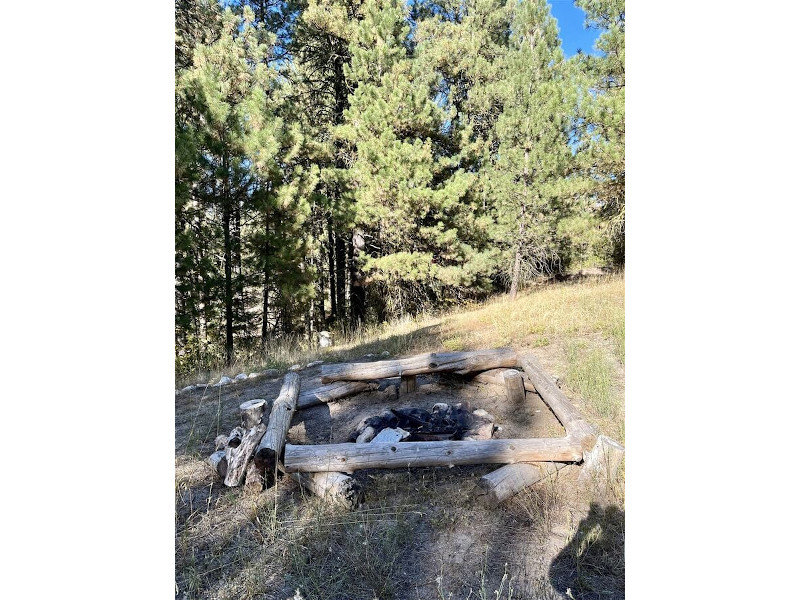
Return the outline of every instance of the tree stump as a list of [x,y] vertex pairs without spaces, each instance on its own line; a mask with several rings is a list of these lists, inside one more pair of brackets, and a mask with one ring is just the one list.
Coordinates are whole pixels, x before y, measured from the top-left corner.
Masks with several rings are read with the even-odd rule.
[[400,393],[406,394],[415,392],[417,388],[417,380],[416,375],[402,375],[400,385]]
[[242,423],[243,427],[248,430],[255,426],[262,421],[262,417],[264,413],[266,405],[266,400],[262,399],[253,399],[242,403],[239,407],[240,408]]
[[525,399],[525,391],[523,378],[520,372],[513,369],[508,369],[502,373],[502,378],[506,393],[507,398],[512,406],[522,406]]

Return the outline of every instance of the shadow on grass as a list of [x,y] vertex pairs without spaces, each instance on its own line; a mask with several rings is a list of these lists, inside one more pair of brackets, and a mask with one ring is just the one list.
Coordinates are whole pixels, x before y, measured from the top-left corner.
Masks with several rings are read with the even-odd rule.
[[605,507],[592,502],[588,515],[581,521],[573,538],[569,543],[552,561],[549,572],[552,585],[558,591],[572,597],[576,600],[623,599],[625,594],[624,583],[625,567],[624,562],[624,538],[625,518],[624,511],[613,505]]

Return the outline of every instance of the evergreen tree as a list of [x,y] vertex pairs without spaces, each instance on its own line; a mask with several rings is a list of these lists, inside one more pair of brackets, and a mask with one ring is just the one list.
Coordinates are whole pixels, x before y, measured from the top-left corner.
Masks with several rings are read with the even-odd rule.
[[492,149],[492,168],[485,171],[486,183],[493,201],[497,225],[496,240],[506,252],[506,267],[510,283],[510,297],[514,297],[521,281],[530,275],[550,270],[559,263],[560,253],[557,226],[562,211],[559,201],[564,192],[564,178],[569,170],[571,155],[568,144],[569,119],[573,101],[570,83],[566,76],[557,25],[545,0],[524,0],[515,6],[510,47],[503,60],[503,78],[496,86],[504,104],[494,128],[495,145]]
[[598,206],[600,214],[607,224],[608,255],[616,265],[625,265],[625,75],[625,11],[624,0],[577,0],[576,4],[587,13],[587,26],[603,30],[595,45],[600,55],[579,55],[575,59],[584,78],[584,93],[581,100],[581,142],[579,149],[580,164],[585,174],[592,182],[590,197]]

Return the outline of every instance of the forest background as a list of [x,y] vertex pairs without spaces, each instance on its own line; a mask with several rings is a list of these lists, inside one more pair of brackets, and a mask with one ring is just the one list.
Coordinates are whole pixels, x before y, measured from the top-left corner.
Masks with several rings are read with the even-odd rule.
[[503,291],[513,296],[531,279],[588,266],[625,266],[625,9],[622,0],[577,0],[598,35],[596,47],[565,59],[558,27],[546,0],[288,0],[176,0],[175,109],[175,346],[177,375],[230,363],[237,357],[262,355],[275,342],[314,345],[321,329],[342,337],[365,325],[460,305]]

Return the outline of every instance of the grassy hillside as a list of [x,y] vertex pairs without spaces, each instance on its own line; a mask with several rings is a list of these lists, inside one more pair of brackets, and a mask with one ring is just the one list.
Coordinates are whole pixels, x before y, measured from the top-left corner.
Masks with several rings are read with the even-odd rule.
[[[176,590],[181,598],[337,600],[506,599],[555,600],[624,599],[624,466],[605,497],[587,497],[569,484],[576,472],[531,486],[496,509],[481,507],[472,496],[475,481],[498,466],[356,471],[366,491],[365,503],[356,510],[337,509],[310,495],[287,477],[265,493],[249,494],[241,488],[224,488],[207,463],[215,436],[238,424],[238,404],[252,397],[275,398],[282,381],[276,380],[176,396]],[[322,359],[332,362],[388,352],[395,358],[425,351],[478,349],[509,345],[532,350],[580,411],[604,432],[624,444],[624,275],[532,287],[512,302],[502,298],[448,314],[398,322],[338,342],[333,349],[300,350],[288,347],[274,349],[267,362],[240,363],[226,374]],[[324,416],[332,427],[341,407],[326,405],[297,419],[295,435],[312,433],[313,420]],[[440,401],[421,392],[420,402]],[[502,425],[512,427],[511,417]]]

